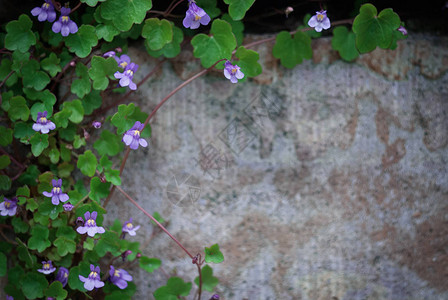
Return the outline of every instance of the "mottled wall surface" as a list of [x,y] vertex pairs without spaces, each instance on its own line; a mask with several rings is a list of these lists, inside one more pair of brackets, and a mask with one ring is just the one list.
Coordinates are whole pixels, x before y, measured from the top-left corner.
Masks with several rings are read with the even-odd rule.
[[[342,63],[331,49],[329,40],[315,41],[315,57],[290,71],[282,67],[270,56],[272,44],[258,47],[264,67],[264,74],[243,83],[231,84],[219,73],[213,73],[199,79],[179,92],[162,107],[153,120],[150,147],[132,152],[123,175],[123,187],[149,212],[158,211],[169,222],[168,229],[195,254],[218,241],[225,256],[225,263],[212,266],[220,282],[216,291],[226,299],[448,299],[448,73],[448,38],[409,37],[394,51],[377,50],[371,54],[362,56],[354,63]],[[138,236],[145,245],[144,255],[162,258],[164,271],[192,281],[198,274],[190,259],[165,235],[157,234],[150,240],[153,228],[142,214],[116,191],[109,207],[109,215],[124,220],[132,216],[142,226]],[[189,52],[185,52],[174,65],[166,64],[161,72],[139,89],[133,100],[149,113],[167,93],[200,68]],[[140,283],[138,294],[144,299],[167,280],[161,269],[150,274],[134,269]],[[142,76],[156,64],[149,60],[143,49],[133,49],[132,54],[143,65],[138,73]]]

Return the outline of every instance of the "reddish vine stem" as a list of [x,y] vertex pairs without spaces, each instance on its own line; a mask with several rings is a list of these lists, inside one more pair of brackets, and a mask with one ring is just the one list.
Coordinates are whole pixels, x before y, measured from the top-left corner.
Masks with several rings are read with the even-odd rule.
[[198,269],[199,277],[199,283],[198,296],[198,300],[202,299],[201,298],[202,290],[202,280],[201,267],[199,263],[196,263]]
[[161,224],[150,214],[145,210],[131,197],[121,188],[122,187],[117,186],[115,187],[130,201],[141,211],[154,222],[156,223],[158,227],[162,229],[173,241],[177,243],[180,248],[192,259],[193,259],[193,255],[172,235],[162,224]]
[[175,8],[177,6],[185,0],[179,0],[179,1],[167,9],[167,12],[163,15],[164,17],[172,12]]
[[54,82],[50,89],[50,90],[52,93],[54,89],[63,75],[71,66],[71,62],[75,62],[76,60],[76,58],[74,59],[65,65],[63,69],[59,73],[54,80]]
[[9,77],[13,75],[15,71],[11,71],[4,79],[0,84],[0,88],[2,87],[9,78]]
[[76,11],[81,5],[83,3],[80,2],[76,5],[78,6],[74,6],[76,7],[72,9],[70,13],[72,13]]

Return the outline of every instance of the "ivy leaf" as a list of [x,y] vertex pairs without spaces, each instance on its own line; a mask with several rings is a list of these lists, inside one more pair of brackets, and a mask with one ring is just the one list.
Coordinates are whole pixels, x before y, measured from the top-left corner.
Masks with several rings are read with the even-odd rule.
[[68,126],[69,118],[70,117],[72,112],[67,108],[64,108],[64,109],[60,111],[54,115],[55,124],[57,128],[65,128]]
[[151,9],[152,5],[152,0],[130,0],[126,1],[118,0],[109,0],[101,4],[101,15],[104,19],[112,21],[115,27],[121,31],[129,31],[134,23],[138,24],[142,23],[146,15],[147,11]]
[[98,203],[100,202],[100,199],[104,199],[105,198],[109,195],[109,191],[110,183],[104,183],[97,177],[93,177],[90,182],[90,189],[89,198]]
[[233,20],[239,20],[243,19],[246,13],[250,8],[256,0],[224,0],[225,3],[229,5],[229,10],[228,8],[229,14]]
[[26,87],[33,88],[38,91],[43,89],[47,86],[50,81],[50,79],[48,75],[40,70],[40,65],[36,60],[32,59],[27,63],[23,66],[22,70],[23,78],[23,85]]
[[224,14],[222,17],[223,20],[228,22],[231,26],[232,27],[232,31],[234,34],[238,45],[241,45],[243,42],[243,37],[244,39],[243,33],[244,29],[244,25],[242,21],[236,21],[231,18],[228,14]]
[[236,46],[236,39],[232,32],[232,28],[228,22],[219,19],[213,21],[210,32],[211,36],[203,34],[198,34],[192,39],[191,43],[194,47],[194,51],[193,53],[195,57],[200,58],[202,66],[208,68],[221,59],[231,59],[232,53]]
[[69,253],[75,253],[76,249],[76,243],[71,239],[69,239],[65,237],[59,237],[52,243],[56,246],[58,254],[61,256],[65,256],[66,255]]
[[81,1],[79,2],[86,3],[88,6],[93,7],[97,6],[98,2],[103,2],[107,0],[80,0]]
[[84,109],[81,100],[78,99],[73,101],[67,102],[67,101],[63,103],[63,108],[68,110],[68,111],[72,113],[70,114],[69,119],[71,122],[78,124],[83,120],[84,114]]
[[197,5],[203,9],[209,15],[212,20],[221,14],[221,10],[217,7],[217,1],[215,0],[197,0],[196,3]]
[[91,67],[88,73],[90,77],[93,81],[93,88],[97,90],[105,90],[109,84],[109,80],[108,77],[113,75],[118,69],[118,65],[116,61],[113,57],[105,58],[97,56],[94,56],[92,59]]
[[[11,60],[5,58],[1,60],[0,71],[0,80],[3,81],[9,74],[12,70],[11,65],[12,67],[12,63]],[[18,77],[16,73],[14,73],[6,80],[5,84],[9,87],[13,85],[17,82],[18,78]]]
[[[19,203],[19,205],[24,205],[22,204],[26,203],[27,199],[28,198],[25,198],[30,196],[30,190],[28,186],[26,184],[25,186],[19,187],[16,192],[16,196],[18,196]],[[19,197],[20,196],[26,196],[24,197]]]
[[356,47],[355,40],[355,35],[353,32],[349,32],[347,28],[343,26],[339,26],[333,29],[332,47],[339,52],[341,58],[347,61],[351,61],[355,59],[360,55]]
[[[117,134],[121,134],[130,129],[134,125],[136,121],[144,122],[148,115],[140,110],[140,108],[135,106],[132,102],[128,105],[123,104],[118,106],[118,112],[112,117],[111,122],[117,129]],[[148,124],[143,131],[141,135],[144,138],[149,137],[151,132],[150,124]]]
[[[202,281],[202,285],[204,289],[212,293],[215,287],[219,282],[219,278],[213,276],[213,272],[212,268],[208,265],[206,265],[202,268],[201,273]],[[199,285],[199,277],[196,277],[194,281],[196,285],[200,286]]]
[[105,173],[105,177],[108,182],[110,182],[115,185],[121,185],[121,181],[120,174],[119,170],[107,170]]
[[94,143],[94,147],[102,157],[104,155],[114,156],[121,152],[123,149],[123,144],[121,141],[121,137],[105,129],[101,133],[101,137]]
[[8,155],[3,155],[1,156],[0,157],[0,169],[5,169],[11,162],[11,161]]
[[161,266],[161,262],[159,259],[155,258],[149,258],[145,256],[141,256],[139,260],[140,266],[140,267],[149,273],[151,273],[155,270],[159,268]]
[[[159,223],[163,224],[165,221],[161,215],[157,212],[155,212],[154,211],[153,216]],[[153,221],[151,219],[151,223],[154,225],[158,225]]]
[[96,32],[99,39],[103,39],[108,42],[112,42],[115,36],[116,36],[121,32],[112,24],[100,24],[96,26]]
[[35,272],[27,272],[20,280],[21,289],[26,298],[29,299],[41,298],[44,294],[44,290],[48,285],[48,281],[46,280],[45,275]]
[[177,300],[181,296],[187,296],[190,292],[192,286],[192,282],[185,283],[182,278],[176,277],[172,277],[167,280],[167,285],[161,287],[156,290],[153,294],[156,300]]
[[28,100],[34,100],[41,101],[47,106],[53,106],[56,102],[56,96],[47,89],[40,91],[30,88],[24,88],[23,90]]
[[61,282],[57,280],[50,284],[50,285],[45,291],[45,296],[48,297],[56,298],[58,300],[62,300],[66,298],[68,294],[68,293],[63,287]]
[[52,52],[49,56],[41,61],[41,66],[43,70],[47,71],[50,75],[52,77],[57,76],[55,75],[61,71],[60,60],[56,55],[56,54]]
[[[39,205],[38,212],[44,216],[48,216],[53,220],[54,220],[58,217],[59,213],[63,211],[63,209],[62,205],[53,205],[49,198],[45,198],[46,201],[45,201]],[[47,191],[51,189],[46,189]]]
[[[28,123],[21,122],[17,122],[15,123],[14,132],[14,137],[18,139],[23,139],[21,138],[29,139],[35,132],[32,128],[32,124]],[[0,142],[2,137],[2,135],[0,132]]]
[[27,15],[21,14],[18,20],[12,21],[6,25],[6,29],[7,33],[5,39],[5,47],[11,51],[17,50],[23,53],[27,52],[31,46],[36,44],[36,38],[31,29],[33,23]]
[[160,20],[156,18],[151,18],[146,20],[142,31],[142,35],[147,41],[145,44],[152,50],[159,50],[163,48],[167,44],[171,42],[173,38],[173,31],[172,24],[168,21],[164,19]]
[[17,233],[25,233],[28,231],[29,227],[28,223],[24,222],[21,218],[13,218],[11,224],[12,222],[13,228],[14,226],[14,231]]
[[36,165],[30,165],[26,170],[19,178],[19,182],[30,186],[36,186],[37,184],[37,179],[40,173]]
[[92,152],[91,150],[87,150],[81,155],[78,158],[77,166],[81,171],[84,175],[91,177],[95,175],[96,168],[98,163],[96,157]]
[[19,239],[19,246],[17,247],[18,257],[21,261],[25,262],[26,267],[31,268],[37,261],[37,259],[35,255],[31,255],[27,248],[25,244],[23,244]]
[[76,75],[80,77],[79,78],[74,80],[72,84],[71,85],[71,92],[75,94],[79,97],[83,97],[91,91],[91,83],[89,79],[88,68],[88,67],[83,64],[79,62],[78,62],[76,66],[76,71],[75,69]]
[[98,39],[95,31],[95,27],[88,25],[82,25],[76,34],[70,35],[66,38],[66,44],[69,48],[70,52],[74,52],[78,57],[83,58],[87,57],[90,53],[92,48],[98,44]]
[[149,46],[149,41],[147,38],[145,41],[145,46],[149,54],[154,57],[159,57],[163,55],[168,58],[172,58],[177,56],[180,52],[181,48],[180,49],[180,45],[184,38],[183,31],[179,28],[173,25],[172,24],[173,35],[172,40],[171,42],[166,44],[162,49],[156,51],[152,50]]
[[110,231],[106,231],[105,233],[101,234],[101,237],[98,242],[95,246],[94,249],[96,253],[97,253],[99,257],[103,257],[107,252],[110,252],[113,256],[117,256],[120,255],[120,247],[118,235]]
[[85,115],[90,115],[96,109],[100,107],[102,103],[102,99],[100,95],[100,91],[95,90],[85,96],[82,100],[82,104],[84,108]]
[[0,175],[0,190],[4,190],[6,191],[10,189],[12,183],[10,178],[6,175]]
[[381,48],[386,49],[392,44],[394,31],[397,30],[400,25],[400,17],[390,8],[382,10],[378,16],[376,7],[371,4],[365,4],[361,6],[359,15],[355,18],[352,29],[356,36],[356,45],[360,53],[364,53],[372,51],[378,46]]
[[242,46],[240,46],[237,50],[235,54],[235,57],[239,59],[238,64],[238,65],[241,69],[242,72],[248,77],[254,77],[262,73],[262,68],[260,64],[258,63],[259,55],[256,51],[250,50],[247,49]]
[[70,268],[69,273],[68,281],[68,285],[71,289],[75,290],[86,291],[83,286],[84,284],[83,282],[79,280],[79,275],[81,275],[87,278],[90,272],[90,264],[84,261],[82,261],[77,266]]
[[6,275],[7,273],[7,259],[5,254],[1,252],[0,253],[0,277],[2,277]]
[[0,126],[0,146],[6,146],[12,143],[12,139],[13,131],[12,129],[4,127],[5,126]]
[[288,68],[292,68],[297,65],[301,63],[303,59],[311,59],[312,57],[311,38],[303,32],[299,31],[292,38],[290,32],[283,31],[278,34],[276,38],[276,42],[273,48],[273,56],[281,60],[282,65]]
[[205,247],[205,262],[208,263],[212,262],[213,263],[220,263],[224,261],[224,257],[222,253],[219,248],[219,246],[218,244],[214,244],[209,248]]
[[16,96],[10,99],[11,108],[8,110],[8,114],[9,118],[13,121],[21,120],[23,121],[27,121],[29,117],[30,111],[26,103],[26,99],[21,96]]
[[32,227],[31,232],[31,237],[28,241],[28,247],[33,250],[37,250],[40,252],[42,252],[51,245],[50,241],[48,240],[49,234],[49,230],[48,228],[44,226],[39,224],[36,224]]
[[49,146],[48,136],[49,135],[45,134],[36,133],[30,140],[31,145],[31,149],[34,156],[37,157]]

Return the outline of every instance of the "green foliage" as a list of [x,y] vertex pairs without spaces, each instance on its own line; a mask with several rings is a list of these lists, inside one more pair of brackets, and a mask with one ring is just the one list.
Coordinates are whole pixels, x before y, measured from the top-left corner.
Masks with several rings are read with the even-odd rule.
[[11,106],[9,110],[8,109],[8,114],[9,118],[13,121],[21,120],[23,121],[27,121],[29,117],[30,113],[30,111],[26,103],[26,99],[21,96],[16,96],[10,99],[10,104]]
[[360,55],[356,47],[355,42],[355,35],[353,32],[349,32],[347,28],[342,26],[337,26],[333,31],[332,45],[333,49],[337,50],[341,57],[343,59],[347,61],[351,61],[355,59]]
[[[219,278],[213,276],[213,269],[208,265],[206,265],[202,268],[201,273],[202,281],[202,285],[204,289],[212,293],[215,287],[219,282]],[[194,279],[195,284],[199,286],[199,276]]]
[[248,50],[242,46],[237,49],[237,50],[235,54],[235,57],[239,59],[238,64],[238,65],[241,69],[242,72],[248,77],[254,77],[262,73],[262,68],[260,64],[258,63],[259,55],[258,53],[252,50]]
[[192,286],[191,282],[185,283],[181,278],[177,277],[172,277],[168,279],[168,280],[166,285],[159,288],[153,294],[156,300],[177,300],[181,296],[188,296],[190,292]]
[[194,48],[194,52],[193,53],[195,57],[200,58],[202,66],[208,68],[221,59],[231,59],[232,53],[236,46],[236,40],[231,28],[230,24],[222,20],[217,19],[213,21],[211,29],[211,36],[203,34],[198,34],[192,39],[191,43]]
[[17,50],[23,53],[27,51],[31,46],[36,44],[36,38],[31,30],[32,22],[27,15],[21,14],[18,20],[9,22],[6,26],[7,33],[5,39],[5,47],[10,50]]
[[172,24],[168,21],[164,19],[160,20],[156,18],[146,19],[142,32],[142,36],[146,39],[146,44],[149,49],[155,51],[160,50],[167,44],[172,42],[173,36],[173,31]]
[[87,57],[90,53],[93,47],[98,44],[98,40],[97,36],[95,32],[95,27],[88,25],[81,25],[77,33],[70,35],[66,38],[66,44],[71,52],[74,52],[78,57],[82,58]]
[[31,237],[29,240],[28,245],[29,249],[36,250],[40,252],[41,252],[47,248],[51,245],[51,243],[48,239],[49,235],[49,229],[46,227],[42,225],[36,224],[38,225],[33,226],[31,230]]
[[20,280],[21,288],[23,293],[27,299],[34,299],[39,298],[44,296],[44,289],[48,286],[48,282],[43,274],[35,272],[28,272],[22,276]]
[[5,254],[1,252],[0,253],[0,277],[2,277],[6,275],[7,273],[7,258]]
[[378,46],[381,48],[385,49],[389,48],[392,44],[394,36],[394,31],[396,31],[400,25],[400,17],[390,8],[382,10],[377,16],[377,10],[372,4],[365,4],[361,6],[359,15],[355,19],[353,23],[353,31],[356,35],[356,45],[360,53],[364,53],[372,51]]
[[209,248],[205,247],[205,262],[208,263],[220,263],[224,261],[224,257],[222,253],[219,248],[219,246],[218,244],[214,244]]
[[164,45],[161,49],[156,51],[151,48],[149,44],[150,43],[149,39],[145,39],[145,46],[149,54],[155,57],[159,57],[159,56],[163,55],[168,58],[172,58],[177,56],[180,52],[181,50],[180,45],[183,40],[184,36],[182,30],[176,26],[172,25],[173,36],[172,37],[172,41]]
[[237,45],[241,45],[243,42],[243,37],[244,39],[243,33],[244,29],[244,25],[242,21],[237,21],[232,19],[228,14],[224,14],[222,17],[222,19],[230,24],[232,28],[232,31],[236,39],[237,43]]
[[60,63],[60,58],[57,57],[55,53],[50,53],[49,57],[46,58],[41,61],[41,68],[46,71],[47,71],[49,75],[53,77],[57,75],[61,70]]
[[161,266],[161,262],[159,259],[155,258],[149,258],[145,256],[143,256],[139,258],[140,267],[149,273],[151,273],[155,270],[159,268]]
[[297,65],[301,63],[303,59],[311,59],[312,57],[311,38],[304,33],[299,31],[292,38],[291,34],[285,31],[283,31],[278,34],[276,38],[276,42],[273,49],[273,53],[274,57],[280,59],[282,65],[288,68],[292,68]]
[[48,135],[45,134],[35,133],[30,140],[31,146],[31,148],[33,155],[37,157],[49,146]]
[[71,92],[75,94],[79,97],[83,97],[91,91],[91,83],[89,79],[88,69],[85,65],[81,63],[77,63],[76,68],[76,74],[79,78],[75,79],[72,84],[71,87]]
[[96,168],[98,163],[97,160],[96,156],[93,154],[91,150],[88,150],[83,153],[85,154],[80,155],[78,159],[77,166],[84,175],[91,177],[95,175]]
[[121,152],[123,150],[124,146],[124,145],[121,141],[121,137],[105,129],[101,133],[101,135],[99,139],[94,143],[94,147],[102,157],[104,155],[114,156]]
[[225,4],[229,4],[229,15],[235,20],[239,20],[243,19],[246,13],[250,8],[256,0],[224,0]]
[[58,300],[62,300],[66,298],[68,294],[68,292],[62,287],[62,283],[58,281],[54,281],[54,282],[50,284],[50,285],[45,291],[45,296],[48,297],[56,298]]
[[134,23],[139,24],[143,21],[146,15],[147,11],[151,9],[152,5],[152,0],[134,0],[130,1],[114,0],[109,0],[101,4],[101,15],[104,19],[112,21],[115,27],[121,31],[129,31]]
[[[146,119],[148,115],[145,113],[141,112],[141,110],[132,103],[128,105],[123,104],[118,106],[118,112],[113,115],[111,122],[117,129],[117,133],[121,135],[128,130],[134,125],[137,120],[143,123]],[[150,125],[146,126],[141,135],[143,137],[149,137],[151,132]]]
[[98,56],[94,56],[91,63],[91,67],[88,73],[90,77],[93,81],[93,88],[97,90],[104,90],[108,87],[109,83],[108,77],[112,76],[117,70],[118,72],[118,67],[117,63],[113,57],[110,57],[106,59]]

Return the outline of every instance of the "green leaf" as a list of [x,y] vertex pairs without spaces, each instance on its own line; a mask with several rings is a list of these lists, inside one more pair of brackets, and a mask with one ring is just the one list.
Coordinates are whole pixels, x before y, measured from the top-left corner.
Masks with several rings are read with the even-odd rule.
[[76,238],[77,234],[77,233],[72,227],[68,226],[61,226],[57,229],[56,236],[57,237],[64,237],[68,239],[73,240]]
[[105,198],[109,195],[109,191],[110,183],[104,183],[97,177],[93,177],[90,182],[90,189],[89,198],[98,203],[100,202],[100,200]]
[[50,81],[50,77],[45,73],[40,70],[40,65],[36,60],[32,59],[28,63],[24,64],[22,69],[23,79],[23,85],[29,88],[33,88],[38,91],[42,90],[47,86]]
[[[202,278],[202,285],[204,289],[212,293],[215,287],[219,282],[219,278],[213,276],[213,272],[212,268],[208,265],[206,265],[202,268],[201,272]],[[196,285],[200,286],[199,285],[199,277],[196,277],[194,281]]]
[[74,80],[72,84],[71,85],[71,92],[75,94],[79,97],[83,97],[91,91],[91,83],[89,79],[88,69],[87,65],[86,67],[83,63],[78,62],[76,66],[76,71],[75,69],[76,75],[80,77],[79,78]]
[[19,259],[25,263],[26,267],[31,268],[37,261],[37,259],[35,255],[31,255],[27,248],[25,244],[23,244],[19,239],[19,246],[17,247],[18,257]]
[[232,53],[236,46],[236,39],[232,32],[232,27],[225,21],[217,19],[213,21],[211,29],[211,37],[204,34],[198,34],[192,39],[191,43],[194,47],[194,51],[193,53],[196,58],[200,58],[203,67],[208,68],[221,59],[231,59]]
[[63,103],[64,110],[65,109],[67,109],[71,113],[69,117],[69,120],[74,123],[78,124],[79,123],[83,120],[84,114],[84,109],[81,100],[78,99],[73,101],[67,102],[67,101]]
[[209,248],[205,247],[205,262],[208,263],[212,262],[213,263],[220,263],[224,261],[224,257],[222,253],[219,248],[219,246],[218,244],[214,244]]
[[35,272],[27,272],[21,279],[20,281],[21,287],[23,293],[27,299],[32,299],[39,298],[43,297],[44,293],[44,289],[48,286],[48,282],[45,277],[45,275]]
[[[297,30],[301,30],[306,28],[310,28],[308,25],[308,23],[311,17],[312,17],[311,14],[307,13],[308,14],[305,14],[303,21],[304,25],[299,26],[297,29]],[[309,30],[305,31],[306,34],[312,38],[317,38],[321,37],[322,33],[323,32],[318,32],[313,29],[311,30]]]
[[107,252],[111,252],[112,256],[117,256],[121,254],[120,252],[120,248],[119,237],[115,233],[108,231],[104,232],[106,233],[101,234],[101,237],[95,246],[94,250],[98,255],[99,257],[103,257]]
[[[62,205],[53,205],[50,198],[45,198],[44,202],[39,204],[38,212],[44,216],[48,216],[53,220],[54,220],[59,217],[58,216],[63,210],[63,209]],[[49,190],[51,189],[46,189]]]
[[312,57],[311,38],[303,32],[299,31],[291,38],[291,34],[285,31],[283,31],[278,34],[276,38],[276,42],[273,48],[273,56],[281,60],[282,65],[288,68],[292,68],[297,65],[301,63],[303,59],[311,59]]
[[114,156],[121,152],[123,150],[124,146],[124,145],[121,141],[121,136],[119,136],[111,132],[106,129],[104,129],[101,133],[101,137],[94,143],[94,147],[102,157],[104,155]]
[[[155,212],[154,211],[153,216],[159,223],[164,224],[162,223],[166,222],[163,218],[158,212]],[[153,221],[151,219],[151,223],[154,225],[158,225]]]
[[88,150],[83,153],[85,154],[80,155],[78,159],[77,166],[81,171],[84,175],[91,177],[95,175],[96,168],[98,163],[97,160],[96,156],[93,154],[91,150]]
[[[123,104],[118,106],[118,112],[114,114],[115,115],[111,118],[111,122],[117,129],[117,133],[121,135],[128,130],[134,125],[136,121],[144,122],[148,115],[140,110],[140,108],[135,106],[132,102],[128,105]],[[150,124],[148,124],[143,131],[141,135],[144,138],[149,137],[151,132]]]
[[94,239],[86,239],[83,244],[83,248],[90,251],[94,249]]
[[23,53],[27,52],[31,46],[36,44],[36,38],[31,30],[32,22],[28,16],[24,14],[21,14],[18,20],[12,21],[6,25],[6,29],[7,33],[5,39],[5,47],[11,51],[18,50]]
[[142,35],[147,41],[146,45],[152,50],[159,50],[163,48],[167,44],[172,42],[173,36],[173,31],[172,24],[168,21],[164,19],[160,20],[156,18],[151,18],[146,20],[142,31]]
[[121,185],[121,181],[120,174],[119,170],[109,170],[105,172],[105,177],[108,182],[110,182],[115,185]]
[[3,127],[5,126],[0,126],[0,146],[6,146],[12,143],[12,138],[13,130],[9,128]]
[[[0,71],[0,81],[3,81],[9,74],[12,70],[11,65],[12,67],[12,63],[11,60],[5,58],[1,60]],[[6,80],[5,84],[9,87],[13,85],[17,82],[18,78],[17,74],[15,73],[14,73]]]
[[161,262],[159,259],[155,258],[149,258],[145,256],[141,256],[139,260],[140,267],[149,273],[151,273],[155,270],[159,268],[161,266]]
[[65,256],[66,255],[69,253],[75,253],[76,249],[76,243],[71,239],[69,239],[65,237],[59,237],[52,243],[56,246],[58,254],[61,256]]
[[217,1],[215,0],[197,0],[196,3],[197,5],[203,9],[209,15],[212,20],[221,14],[221,10],[217,7]]
[[[18,139],[25,138],[25,139],[29,139],[35,132],[32,128],[32,124],[31,123],[17,122],[15,123],[14,132],[14,137]],[[0,141],[1,139],[2,134],[0,132]]]
[[86,145],[86,141],[84,137],[80,137],[79,135],[76,135],[74,140],[73,145],[74,149],[79,149],[81,147]]
[[104,19],[112,21],[115,27],[121,31],[129,31],[134,23],[139,24],[143,22],[147,12],[151,9],[152,5],[152,0],[130,0],[126,1],[120,0],[109,0],[101,4],[101,15]]
[[244,35],[243,34],[244,29],[244,25],[242,21],[236,21],[231,18],[228,14],[224,14],[222,17],[223,20],[228,22],[232,27],[232,31],[235,36],[236,40],[238,45],[241,45],[243,42]]
[[355,18],[352,29],[356,36],[356,45],[360,53],[364,53],[372,51],[378,46],[381,48],[385,49],[390,47],[393,41],[394,35],[394,31],[397,30],[400,25],[400,17],[390,8],[382,10],[377,17],[377,9],[371,4],[365,4],[361,6],[359,15]]
[[45,296],[48,297],[56,298],[58,300],[62,300],[66,298],[68,294],[68,293],[63,287],[61,282],[57,280],[50,284],[50,285],[45,291]]
[[23,174],[18,179],[20,183],[29,185],[30,186],[36,186],[37,184],[37,179],[40,173],[36,165],[29,165],[29,166]]
[[187,296],[190,292],[192,286],[192,282],[185,283],[182,278],[176,277],[172,277],[167,280],[167,285],[161,287],[156,290],[153,294],[156,300],[177,300],[181,296]]
[[81,26],[76,34],[69,35],[66,39],[66,44],[69,48],[70,52],[74,52],[78,57],[83,58],[87,57],[90,53],[92,48],[98,44],[98,39],[95,32],[95,27],[88,25],[81,25]]
[[[26,203],[27,199],[28,198],[25,198],[30,196],[30,191],[29,187],[25,185],[26,186],[19,187],[16,192],[16,196],[18,196],[19,204],[20,205]],[[20,196],[24,196],[25,197],[20,197]]]
[[0,277],[7,275],[7,258],[5,254],[1,252],[0,253]]
[[85,3],[91,7],[93,7],[97,6],[98,2],[103,2],[107,0],[80,0],[80,2]]
[[41,66],[43,70],[47,71],[50,75],[52,77],[56,76],[59,72],[61,72],[60,60],[56,55],[55,53],[50,53],[49,57],[46,58],[41,61]]
[[49,235],[49,229],[46,227],[39,224],[37,224],[32,227],[31,232],[31,237],[28,241],[28,247],[33,250],[37,250],[40,252],[44,251],[47,248],[52,245],[48,239]]
[[332,45],[333,49],[337,50],[342,58],[346,61],[351,61],[357,58],[359,54],[355,44],[355,35],[353,32],[349,32],[347,28],[343,26],[339,26],[334,28],[333,32]]
[[235,20],[239,20],[243,19],[246,13],[250,8],[256,0],[224,0],[225,4],[229,4],[229,15]]
[[103,39],[108,42],[111,42],[114,38],[116,36],[121,32],[113,25],[111,24],[98,24],[96,28],[96,32],[99,39]]
[[84,261],[82,261],[77,266],[70,268],[69,272],[68,285],[71,289],[75,290],[86,291],[83,286],[84,284],[83,282],[79,280],[79,275],[81,275],[87,278],[90,272],[90,264]]
[[102,99],[100,95],[100,91],[94,90],[92,92],[88,94],[82,99],[82,103],[84,108],[85,115],[90,115],[96,109],[100,107],[102,103]]
[[6,175],[0,175],[0,190],[4,190],[6,191],[10,189],[11,187],[11,183],[12,183],[10,178]]
[[18,218],[13,218],[11,224],[12,222],[13,228],[14,226],[14,231],[17,233],[25,233],[28,231],[29,227],[28,223],[24,222],[22,219]]
[[13,121],[21,120],[23,121],[27,121],[29,117],[30,111],[26,103],[26,99],[21,96],[16,96],[12,98],[11,97],[10,102],[11,106],[8,112],[8,114],[9,118]]
[[31,145],[31,149],[34,156],[37,157],[49,146],[48,136],[49,135],[45,134],[36,133],[30,140]]
[[72,112],[68,108],[64,108],[64,109],[60,111],[54,115],[55,124],[57,128],[66,128],[68,125],[70,115],[71,117]]
[[179,28],[173,25],[173,37],[171,42],[166,44],[162,49],[156,51],[152,50],[149,46],[149,39],[145,39],[145,46],[147,50],[150,55],[155,57],[159,57],[163,55],[168,58],[172,58],[177,56],[180,52],[181,50],[180,45],[184,38],[183,31]]
[[113,76],[116,71],[118,71],[118,66],[116,61],[113,57],[105,58],[97,56],[94,56],[92,59],[91,67],[89,71],[89,75],[93,82],[93,88],[97,90],[104,90],[108,87],[109,83],[108,76]]
[[237,50],[235,54],[235,57],[239,59],[238,64],[245,76],[250,77],[254,77],[262,73],[262,68],[260,64],[258,63],[259,55],[258,53],[252,50],[248,50],[242,46],[240,46]]
[[9,165],[11,161],[8,155],[3,155],[1,156],[0,157],[0,169],[4,169]]
[[11,69],[15,71],[21,78],[22,76],[22,68],[24,64],[28,63],[28,62],[30,59],[30,54],[29,52],[23,53],[18,50],[17,50],[13,52],[12,59],[13,57],[13,62],[11,66]]

